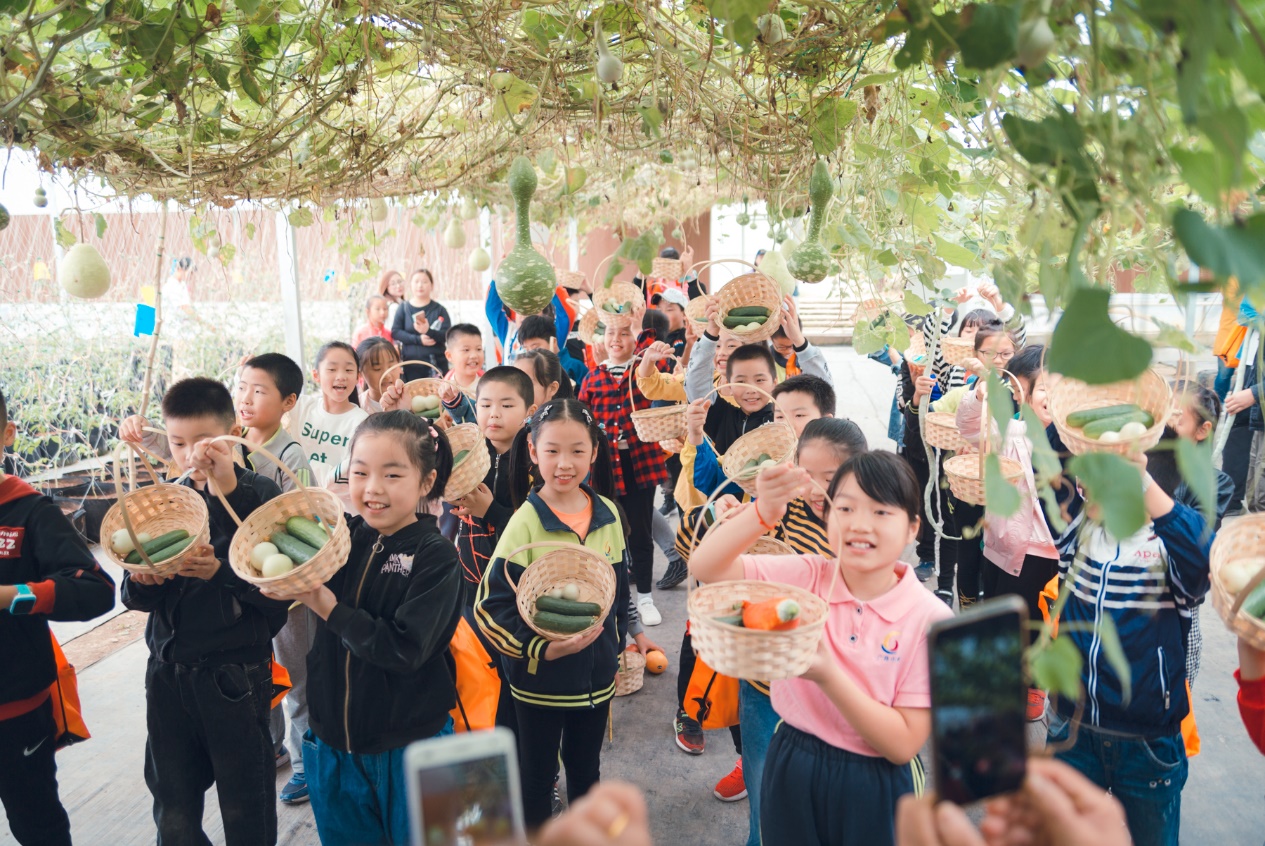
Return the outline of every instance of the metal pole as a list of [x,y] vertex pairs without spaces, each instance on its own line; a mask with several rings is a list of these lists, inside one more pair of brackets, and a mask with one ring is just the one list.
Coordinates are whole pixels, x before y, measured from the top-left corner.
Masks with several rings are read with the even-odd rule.
[[295,234],[284,210],[276,213],[276,228],[278,252],[278,270],[281,292],[281,298],[286,354],[303,368],[305,357],[298,272],[297,251]]

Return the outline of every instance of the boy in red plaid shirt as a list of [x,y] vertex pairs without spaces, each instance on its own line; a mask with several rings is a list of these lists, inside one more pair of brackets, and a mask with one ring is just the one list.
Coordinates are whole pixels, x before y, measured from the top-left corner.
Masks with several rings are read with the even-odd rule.
[[[587,375],[579,390],[578,399],[589,406],[597,421],[604,429],[612,451],[617,496],[624,513],[630,535],[628,543],[637,594],[637,607],[644,625],[651,626],[661,624],[662,618],[652,599],[653,564],[652,515],[656,490],[667,478],[664,453],[659,444],[642,442],[636,435],[631,418],[633,407],[647,408],[650,404],[636,385],[633,363],[637,352],[657,339],[653,330],[646,330],[635,338],[632,326],[620,320],[618,325],[606,325],[605,346],[608,357]],[[666,368],[666,362],[659,362],[660,368]],[[630,404],[630,388],[634,399]]]

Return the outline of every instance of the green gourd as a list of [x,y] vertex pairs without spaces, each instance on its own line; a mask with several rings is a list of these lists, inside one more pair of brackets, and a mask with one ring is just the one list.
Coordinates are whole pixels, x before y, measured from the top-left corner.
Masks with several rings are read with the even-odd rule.
[[819,240],[821,226],[824,220],[826,208],[833,194],[833,184],[824,159],[818,159],[809,181],[809,194],[811,205],[809,226],[806,239],[787,255],[787,267],[791,275],[802,282],[813,283],[822,281],[829,273],[831,262],[829,254]]
[[542,312],[552,299],[556,286],[555,272],[550,262],[531,246],[529,206],[537,186],[537,179],[533,166],[525,156],[517,156],[509,169],[508,186],[515,202],[516,214],[516,241],[514,247],[502,261],[496,273],[496,288],[503,302],[520,315],[533,315]]

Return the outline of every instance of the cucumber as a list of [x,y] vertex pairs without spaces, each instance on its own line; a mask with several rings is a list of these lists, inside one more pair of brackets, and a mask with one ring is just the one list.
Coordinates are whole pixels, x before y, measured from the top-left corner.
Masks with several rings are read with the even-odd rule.
[[746,317],[750,318],[754,317],[767,318],[771,312],[767,308],[760,306],[740,306],[729,310],[726,316],[742,317]]
[[[1077,410],[1067,415],[1066,422],[1070,428],[1082,428],[1094,421],[1111,417],[1115,417],[1137,412],[1145,413],[1137,406],[1133,404],[1120,404],[1105,407]],[[1143,421],[1149,427],[1154,421],[1149,422]]]
[[738,614],[716,617],[713,619],[717,622],[723,623],[740,627],[744,627],[743,618],[743,614],[739,613]]
[[286,532],[309,546],[319,550],[330,537],[323,527],[313,520],[303,517],[292,517],[286,520],[285,527]]
[[443,411],[443,407],[435,407],[437,408],[425,409],[415,413],[420,416],[430,420],[435,420],[439,418]]
[[533,621],[539,628],[554,632],[572,634],[578,633],[590,627],[595,621],[596,617],[584,617],[559,614],[546,611],[538,611],[533,617]]
[[269,539],[278,549],[282,553],[288,556],[297,565],[304,563],[316,555],[319,550],[310,546],[301,540],[292,535],[280,531],[272,534]]
[[1242,611],[1260,620],[1265,620],[1265,582],[1257,585],[1244,601],[1241,607]]
[[582,602],[542,595],[538,597],[535,604],[538,611],[546,612],[568,616],[576,616],[593,617],[601,614],[601,606],[595,603],[587,602]]
[[1125,424],[1135,421],[1150,425],[1147,421],[1152,419],[1148,413],[1139,410],[1133,412],[1097,419],[1085,425],[1082,430],[1085,438],[1097,438],[1107,432],[1118,432]]
[[[147,549],[146,551],[151,561],[156,564],[167,560],[181,552],[194,542],[194,538],[188,537],[186,532],[186,537],[164,547],[151,552]],[[131,563],[138,564],[143,563],[138,554],[136,561]]]
[[[184,530],[177,530],[165,533],[141,545],[148,556],[155,561],[155,553],[190,537],[189,533]],[[134,550],[123,559],[128,563],[137,564],[143,563],[139,553]]]
[[731,329],[744,329],[752,323],[763,325],[767,317],[763,318],[740,316],[733,316],[732,312],[722,320],[723,327]]
[[454,457],[453,463],[454,467],[462,462],[466,458],[469,453],[469,449],[463,449],[458,452]]

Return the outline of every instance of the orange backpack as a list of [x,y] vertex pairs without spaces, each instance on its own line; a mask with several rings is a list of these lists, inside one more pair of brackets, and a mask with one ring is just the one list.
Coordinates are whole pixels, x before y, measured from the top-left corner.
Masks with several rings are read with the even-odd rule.
[[450,650],[456,666],[455,683],[458,703],[450,712],[456,732],[490,729],[495,726],[501,684],[493,660],[466,619],[462,616],[450,644]]
[[698,721],[704,730],[730,727],[739,723],[739,680],[720,674],[709,666],[702,657],[696,655],[696,661],[688,683],[685,699],[682,706],[686,713]]
[[289,672],[285,667],[278,663],[274,655],[270,657],[271,665],[272,697],[270,703],[270,709],[279,706],[292,687],[292,682]]
[[56,638],[50,631],[50,637],[57,669],[57,679],[50,688],[50,695],[56,729],[55,748],[59,749],[89,739],[91,736],[83,719],[75,669],[67,660]]

